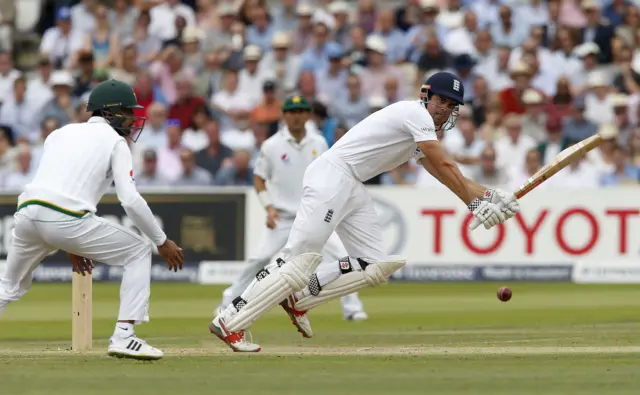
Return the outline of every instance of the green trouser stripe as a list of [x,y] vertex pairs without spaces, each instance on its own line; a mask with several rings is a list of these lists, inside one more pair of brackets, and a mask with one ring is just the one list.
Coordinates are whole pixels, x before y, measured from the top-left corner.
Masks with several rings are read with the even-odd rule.
[[50,209],[76,218],[81,218],[85,216],[85,215],[90,212],[86,211],[74,211],[66,209],[45,201],[39,200],[29,200],[24,202],[18,206],[18,211],[25,207],[32,205],[37,205],[49,208]]

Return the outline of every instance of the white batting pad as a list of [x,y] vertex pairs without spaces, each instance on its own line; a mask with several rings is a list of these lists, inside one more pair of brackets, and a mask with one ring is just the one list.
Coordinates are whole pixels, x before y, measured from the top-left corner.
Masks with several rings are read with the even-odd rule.
[[395,257],[391,257],[386,261],[381,261],[367,265],[364,271],[356,271],[344,274],[339,277],[334,281],[322,287],[318,295],[312,295],[304,297],[295,304],[296,311],[307,311],[329,300],[350,294],[368,286],[373,287],[388,283],[388,277],[394,272],[403,267],[406,263],[405,258]]
[[308,285],[310,277],[322,260],[321,255],[316,253],[306,253],[297,256],[288,262],[282,265],[279,269],[275,269],[268,275],[259,281],[255,285],[250,294],[246,299],[247,303],[234,315],[226,322],[226,329],[231,332],[236,332],[247,329],[259,318],[272,308],[284,300],[288,296],[294,292],[298,292]]

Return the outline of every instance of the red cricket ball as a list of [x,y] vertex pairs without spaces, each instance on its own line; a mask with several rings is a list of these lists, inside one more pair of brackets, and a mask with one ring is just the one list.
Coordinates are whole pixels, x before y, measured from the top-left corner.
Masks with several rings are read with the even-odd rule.
[[510,288],[506,287],[500,287],[497,293],[497,296],[500,301],[505,302],[506,302],[510,300],[512,296],[512,292]]

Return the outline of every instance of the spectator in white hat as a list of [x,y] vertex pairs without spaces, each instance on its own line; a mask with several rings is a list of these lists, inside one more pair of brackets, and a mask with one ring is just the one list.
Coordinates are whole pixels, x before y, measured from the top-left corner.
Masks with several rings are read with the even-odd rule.
[[234,5],[223,1],[217,8],[217,15],[219,19],[217,26],[211,28],[205,32],[205,36],[202,43],[202,46],[205,51],[220,51],[225,49],[229,50],[232,45],[233,35],[232,28],[237,19],[237,10]]
[[333,16],[334,21],[333,36],[334,40],[343,46],[343,48],[348,48],[350,44],[349,41],[349,32],[352,25],[350,22],[351,10],[349,4],[345,1],[338,0],[331,2],[328,8],[329,13]]
[[593,42],[597,44],[600,49],[600,63],[610,63],[612,59],[611,40],[615,34],[609,20],[601,18],[599,3],[593,0],[583,0],[581,3],[582,10],[587,20],[586,25],[580,29],[580,42]]
[[74,120],[74,110],[76,106],[76,99],[71,96],[71,91],[74,83],[72,74],[67,71],[55,71],[50,78],[50,83],[54,92],[54,96],[43,108],[39,115],[38,123],[45,119],[50,118],[56,118],[60,125],[66,125]]
[[284,95],[283,96],[287,95],[295,90],[300,71],[300,57],[290,51],[291,43],[290,37],[287,33],[279,32],[274,35],[271,44],[272,51],[266,52],[261,61],[261,67],[267,70],[271,70],[275,75],[275,80]]
[[314,25],[312,21],[312,16],[315,9],[307,3],[301,2],[296,6],[297,24],[297,28],[292,34],[293,37],[292,48],[293,53],[300,54],[310,47],[313,42]]
[[522,117],[522,129],[523,133],[534,138],[538,142],[542,142],[546,137],[546,123],[547,115],[545,111],[544,98],[539,92],[534,89],[526,89],[522,97],[523,104],[525,105],[525,112]]
[[250,98],[249,104],[252,108],[259,104],[262,99],[262,87],[265,81],[274,79],[274,71],[266,69],[260,65],[262,57],[262,50],[257,45],[250,45],[244,48],[243,54],[244,68],[239,71],[239,89],[243,96]]
[[593,42],[588,42],[577,46],[574,50],[574,54],[581,62],[580,68],[576,70],[569,76],[573,89],[574,95],[581,95],[588,87],[587,82],[587,78],[590,73],[595,71],[604,72],[603,68],[599,64],[599,60],[598,58],[600,51],[599,47]]
[[185,56],[185,61],[184,59],[185,66],[194,71],[197,75],[201,73],[204,65],[204,56],[201,50],[201,42],[204,37],[204,33],[197,27],[187,27],[182,31],[181,42],[181,46]]
[[597,124],[612,124],[614,121],[614,115],[612,106],[609,98],[610,94],[610,81],[607,80],[604,75],[597,72],[593,72],[589,74],[587,81],[589,88],[585,96],[585,117]]
[[[402,74],[395,66],[388,63],[386,58],[387,48],[384,39],[378,36],[373,35],[368,37],[366,43],[367,47],[368,59],[367,67],[362,72],[361,77],[362,85],[364,89],[364,94],[369,97],[375,95],[384,96],[385,92],[384,87],[384,83],[387,77],[391,75],[396,76],[400,82],[405,80]],[[399,90],[400,97],[405,97],[405,87],[402,83]]]

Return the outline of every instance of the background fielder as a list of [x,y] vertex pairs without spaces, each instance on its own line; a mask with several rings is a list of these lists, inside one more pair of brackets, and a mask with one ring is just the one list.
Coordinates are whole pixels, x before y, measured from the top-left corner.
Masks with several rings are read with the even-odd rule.
[[[389,275],[404,265],[406,261],[400,257],[389,257],[383,249],[382,233],[378,224],[372,200],[363,183],[370,178],[395,168],[413,157],[420,160],[425,169],[460,198],[477,219],[488,229],[513,216],[520,208],[513,194],[490,190],[462,176],[456,165],[445,153],[438,140],[438,133],[455,125],[459,106],[464,103],[464,87],[456,76],[447,72],[439,72],[430,77],[422,87],[420,100],[398,102],[372,114],[356,125],[330,149],[308,167],[303,179],[303,196],[284,254],[286,262],[263,279],[245,297],[242,306],[230,305],[211,322],[210,329],[235,351],[255,352],[260,350],[260,346],[245,341],[244,331],[275,304],[286,297],[299,320],[310,327],[305,311],[333,298],[347,294],[367,286],[375,286],[386,282]],[[321,265],[320,251],[335,229],[349,253],[349,264],[355,269],[347,273],[337,272],[335,263]]]
[[97,204],[114,181],[118,198],[130,219],[157,246],[161,256],[169,263],[169,268],[177,271],[183,264],[182,250],[169,240],[157,223],[145,200],[137,192],[133,178],[131,153],[125,137],[136,139],[144,124],[144,118],[133,116],[133,108],[140,108],[131,86],[118,81],[112,80],[101,83],[90,93],[87,110],[94,113],[87,123],[70,124],[51,133],[45,141],[43,154],[35,177],[19,197],[11,248],[8,254],[5,273],[0,281],[0,315],[7,304],[23,297],[30,289],[33,271],[46,256],[60,249],[68,252],[77,272],[91,271],[92,260],[124,268],[120,294],[120,309],[117,322],[108,349],[109,355],[142,359],[160,359],[164,354],[135,335],[133,325],[149,321],[148,309],[150,290],[150,276],[152,248],[149,241],[132,231],[95,215]]
[[[305,125],[310,116],[311,108],[305,97],[293,96],[285,101],[282,108],[285,125],[281,130],[262,144],[260,154],[254,170],[254,185],[261,203],[267,211],[267,228],[258,246],[257,252],[248,260],[246,269],[223,294],[223,299],[218,310],[225,307],[239,297],[271,260],[286,244],[302,194],[302,178],[307,167],[311,162],[328,149],[327,141],[319,134],[305,130]],[[343,315],[346,320],[360,321],[367,318],[357,293],[341,297]],[[335,262],[348,254],[336,234],[332,234],[324,247],[323,255],[327,261]],[[304,334],[310,337],[311,333]]]

